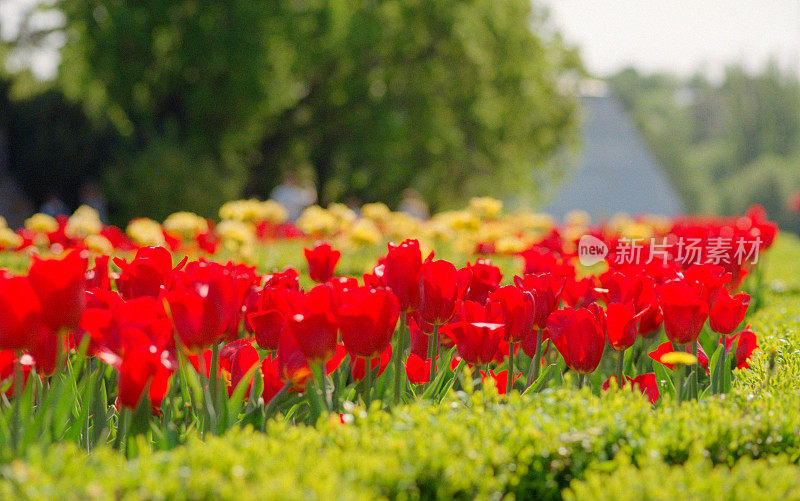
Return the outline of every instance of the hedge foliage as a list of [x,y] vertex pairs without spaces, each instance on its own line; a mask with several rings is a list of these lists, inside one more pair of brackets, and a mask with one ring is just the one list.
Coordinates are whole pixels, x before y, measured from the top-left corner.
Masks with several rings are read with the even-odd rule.
[[570,488],[564,492],[564,498],[570,500],[605,500],[622,501],[645,500],[699,500],[720,499],[749,501],[763,499],[800,499],[800,466],[790,463],[787,456],[778,456],[756,461],[746,458],[739,461],[732,467],[717,466],[700,455],[695,455],[683,465],[671,466],[662,461],[648,461],[636,467],[629,457],[623,455],[613,461],[602,465],[602,469],[587,472],[585,481],[574,481]]
[[610,392],[600,396],[564,389],[504,399],[491,393],[457,394],[440,405],[420,402],[395,409],[392,413],[354,411],[344,416],[345,425],[336,417],[314,429],[271,421],[265,433],[244,429],[202,442],[196,439],[172,451],[151,453],[129,460],[105,448],[88,455],[72,445],[60,445],[0,467],[0,499],[348,499],[371,498],[407,499],[462,498],[496,499],[503,498],[580,499],[609,497],[615,499],[702,498],[800,498],[797,461],[800,457],[800,393],[797,384],[800,368],[800,242],[784,236],[769,257],[763,305],[751,318],[762,348],[751,362],[752,369],[738,373],[732,394],[678,405],[665,399],[655,410],[642,398],[629,392]]

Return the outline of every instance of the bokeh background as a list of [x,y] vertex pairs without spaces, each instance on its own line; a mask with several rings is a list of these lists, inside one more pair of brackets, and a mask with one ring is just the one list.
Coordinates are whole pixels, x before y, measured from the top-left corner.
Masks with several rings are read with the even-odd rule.
[[137,215],[162,219],[178,209],[213,217],[223,201],[250,196],[266,198],[288,182],[316,192],[319,203],[383,201],[396,208],[413,188],[433,211],[460,205],[471,195],[494,195],[511,207],[528,205],[561,215],[580,208],[599,218],[620,211],[635,213],[737,213],[758,202],[786,229],[800,229],[792,197],[800,188],[800,0],[772,0],[765,4],[742,0],[647,2],[628,0],[271,0],[0,0],[0,213],[16,226],[35,210],[70,211],[86,201],[102,207],[108,222],[120,224]]

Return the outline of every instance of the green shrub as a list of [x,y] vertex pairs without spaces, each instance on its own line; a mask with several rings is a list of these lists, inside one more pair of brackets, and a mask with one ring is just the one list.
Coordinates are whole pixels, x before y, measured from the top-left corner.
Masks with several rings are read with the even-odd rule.
[[365,418],[357,411],[353,422],[342,426],[337,419],[316,429],[273,422],[265,434],[245,429],[202,443],[196,439],[172,451],[147,454],[129,462],[105,448],[87,455],[72,445],[60,445],[4,467],[0,481],[0,498],[50,499],[57,492],[59,497],[138,498],[148,499],[175,498],[342,498],[377,497],[421,499],[442,498],[499,498],[505,494],[554,499],[589,467],[625,453],[641,464],[657,460],[669,464],[682,464],[698,450],[713,464],[729,465],[744,457],[757,458],[783,454],[794,459],[800,451],[800,398],[794,394],[754,398],[740,391],[719,399],[709,399],[677,406],[670,403],[654,411],[645,400],[627,392],[593,396],[586,392],[559,390],[501,401],[481,395],[464,395],[438,406],[422,402],[397,409],[393,414],[374,412]]
[[617,459],[587,473],[585,480],[573,482],[568,490],[564,491],[564,498],[570,500],[610,500],[619,501],[642,500],[717,500],[800,499],[800,466],[790,463],[786,457],[773,457],[756,461],[746,458],[739,461],[732,467],[717,466],[700,455],[695,455],[683,465],[671,466],[661,460],[645,461],[638,466],[633,463],[630,457],[622,455]]

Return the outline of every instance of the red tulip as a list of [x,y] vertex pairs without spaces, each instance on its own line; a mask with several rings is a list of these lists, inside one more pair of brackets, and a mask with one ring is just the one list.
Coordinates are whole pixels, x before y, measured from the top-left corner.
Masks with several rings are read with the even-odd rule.
[[91,339],[88,354],[95,354],[101,351],[109,352],[121,357],[129,349],[135,348],[139,345],[154,346],[160,350],[171,350],[173,346],[172,325],[163,308],[163,303],[151,297],[142,297],[127,301],[117,301],[104,308],[88,308],[83,314],[80,325],[80,330],[89,334]]
[[[632,378],[626,375],[623,384],[624,387],[628,387],[635,391],[637,390],[642,394],[647,396],[651,404],[654,404],[660,396],[660,394],[654,373],[646,373]],[[616,381],[617,376],[611,376],[602,386],[603,391],[607,391],[609,388],[612,380]]]
[[268,403],[283,389],[284,383],[281,379],[279,371],[278,357],[268,356],[262,361],[261,369],[263,384],[262,396],[265,403]]
[[343,344],[337,343],[335,351],[333,357],[325,363],[325,374],[330,375],[334,373],[340,366],[344,359],[347,355],[347,351]]
[[[667,341],[658,346],[657,349],[649,353],[648,356],[652,359],[661,363],[670,369],[673,369],[673,365],[661,362],[661,357],[665,354],[675,351],[670,341]],[[698,363],[708,375],[709,372],[709,360],[707,355],[699,342],[696,342],[697,350],[697,357]],[[688,345],[680,348],[688,353],[692,353],[691,346]]]
[[638,327],[639,315],[635,314],[632,307],[628,304],[618,303],[610,303],[606,309],[606,320],[605,324],[607,337],[610,344],[615,351],[622,351],[633,346],[636,340]]
[[[372,358],[370,361],[370,367],[373,372],[377,366],[378,369],[376,378],[380,376],[386,369],[391,359],[392,353],[392,348],[390,344],[387,344],[386,349],[381,353],[379,357]],[[360,381],[366,376],[366,359],[358,356],[354,357],[351,356],[351,376],[354,381]]]
[[233,278],[235,286],[235,294],[236,310],[227,328],[227,341],[235,341],[239,337],[240,325],[243,315],[243,310],[247,299],[251,292],[261,280],[261,277],[257,275],[255,267],[240,264],[236,265],[229,261],[225,267]]
[[62,259],[41,259],[35,256],[28,275],[30,283],[39,298],[42,307],[44,322],[54,331],[58,331],[62,328],[74,329],[78,325],[85,303],[86,274],[87,260],[76,251],[72,251]]
[[235,278],[228,269],[216,263],[196,262],[175,275],[173,288],[166,294],[173,320],[181,342],[188,351],[193,352],[203,349],[221,341],[225,336],[229,327],[240,310],[241,304],[238,299]]
[[[508,376],[508,370],[504,370],[497,373],[489,369],[488,377],[490,377],[493,381],[497,390],[498,394],[503,395],[507,394]],[[515,374],[513,380],[512,384],[516,382],[521,376],[521,374]],[[485,381],[486,377],[487,379],[487,374],[481,370],[481,374]]]
[[467,267],[471,272],[471,278],[466,295],[466,299],[480,303],[485,303],[490,293],[498,288],[503,276],[500,268],[492,264],[490,260],[486,259],[478,259],[474,265],[468,263]]
[[717,292],[713,300],[709,313],[709,323],[712,330],[721,334],[729,334],[735,331],[743,320],[750,302],[750,295],[744,292],[741,292],[731,296],[729,291],[722,286]]
[[109,265],[110,257],[107,255],[103,255],[95,258],[94,263],[94,267],[86,272],[86,290],[94,289],[109,290],[110,288],[110,282]]
[[575,277],[575,271],[574,266],[564,259],[557,257],[555,253],[549,249],[541,247],[533,247],[520,253],[525,262],[523,275],[533,274],[550,273],[560,277]]
[[[468,300],[458,302],[456,310],[456,314],[453,319],[454,322],[462,321],[471,322],[503,323],[503,313],[501,305],[497,302],[488,302],[484,304]],[[445,331],[448,325],[444,325],[442,330]]]
[[[259,363],[258,351],[254,348],[251,341],[246,339],[239,339],[223,346],[219,352],[219,366],[230,379],[228,387],[228,394],[231,395],[235,389],[250,369]],[[249,395],[252,382],[251,380],[244,395]]]
[[170,377],[174,369],[174,364],[166,352],[159,352],[146,346],[141,346],[127,352],[120,362],[114,364],[119,371],[118,394],[118,405],[132,409],[136,408],[149,384],[148,396],[151,407],[155,412],[159,407],[167,392]]
[[67,336],[62,336],[53,331],[47,326],[43,324],[39,324],[38,332],[33,335],[30,348],[28,352],[33,359],[37,374],[44,376],[52,376],[58,368],[59,356],[69,349],[69,341]]
[[654,280],[650,277],[643,275],[630,276],[619,272],[613,272],[601,278],[603,285],[607,290],[606,303],[627,303],[632,305],[635,312],[639,317],[638,334],[646,337],[658,330],[662,322],[662,316],[658,301]]
[[732,348],[735,341],[736,344],[735,359],[737,369],[749,368],[749,359],[753,352],[758,348],[758,344],[756,335],[751,329],[749,324],[745,329],[733,335],[726,335],[721,337],[720,342],[725,342],[725,349],[727,354]]
[[407,314],[407,323],[410,335],[410,353],[416,353],[419,357],[423,358],[427,357],[428,342],[429,340],[428,335],[419,326],[416,318],[412,311]]
[[730,283],[732,279],[732,275],[721,266],[707,263],[695,264],[688,267],[683,273],[687,282],[697,284],[702,286],[702,296],[709,304],[715,296],[718,290],[726,284]]
[[562,298],[566,304],[574,308],[579,308],[587,306],[600,298],[600,294],[597,290],[597,286],[593,277],[589,276],[579,280],[572,277],[567,277],[562,293]]
[[420,299],[420,288],[419,284],[422,265],[422,258],[419,243],[416,239],[407,239],[398,245],[388,244],[388,252],[383,261],[383,270],[382,281],[397,296],[402,312],[418,308]]
[[[7,383],[8,387],[4,392],[7,398],[13,397],[15,388],[15,384],[14,380],[15,374],[15,366],[18,362],[17,356],[15,350],[8,349],[4,350],[0,350],[0,386]],[[26,385],[30,374],[32,360],[26,355],[22,355],[19,361],[21,365],[23,378],[23,387]]]
[[278,369],[281,380],[285,383],[290,383],[296,391],[305,391],[306,385],[312,375],[312,371],[304,354],[294,337],[288,333],[280,336],[277,360]]
[[299,312],[287,318],[287,332],[295,341],[304,354],[309,364],[324,363],[333,356],[336,348],[337,334],[337,326],[336,319],[333,313],[333,293],[330,287],[320,284],[304,296],[302,308]]
[[463,298],[470,279],[471,272],[467,269],[457,270],[453,264],[443,260],[432,260],[430,258],[423,263],[420,281],[420,307],[418,311],[422,320],[431,324],[440,325],[447,323],[454,315],[457,300]]
[[387,289],[360,287],[352,289],[344,289],[341,295],[341,304],[338,309],[338,319],[343,342],[349,353],[355,356],[372,359],[380,355],[390,343],[399,317],[399,303],[395,295]]
[[514,277],[514,283],[520,288],[531,293],[533,295],[535,307],[535,314],[533,320],[534,328],[541,330],[545,328],[547,319],[552,312],[557,308],[566,280],[562,277],[558,277],[550,273],[542,273],[540,274],[531,274],[520,277]]
[[0,274],[0,349],[22,350],[27,349],[32,345],[34,333],[38,331],[37,325],[44,323],[42,307],[39,298],[32,287],[28,277],[19,277],[6,274]]
[[489,295],[489,302],[499,304],[502,312],[505,326],[504,332],[506,341],[513,343],[521,342],[533,334],[535,314],[534,296],[529,292],[512,285],[508,285],[497,289]]
[[474,365],[486,365],[494,359],[498,349],[499,343],[503,336],[503,324],[479,322],[459,322],[451,325],[449,331],[454,340],[460,356],[468,363]]
[[[535,356],[537,345],[537,336],[532,336],[519,344],[525,354],[530,358],[534,358]],[[543,356],[548,352],[550,346],[548,337],[548,333],[546,330],[542,332],[544,333],[542,343],[543,349],[541,349],[542,356],[541,363],[544,365],[546,361]]]
[[344,291],[359,288],[358,280],[353,277],[334,277],[325,284],[327,286],[331,289],[332,293],[333,311],[336,311],[342,302],[342,295]]
[[273,274],[265,276],[265,287],[281,287],[289,289],[299,290],[299,273],[294,268],[288,268],[281,272],[274,272]]
[[312,249],[304,248],[304,254],[309,266],[309,275],[314,282],[323,283],[333,277],[335,268],[341,256],[340,251],[332,249],[328,243],[317,243]]
[[605,345],[605,337],[600,323],[588,309],[584,308],[574,309],[569,307],[552,313],[546,323],[550,338],[563,357],[567,366],[581,374],[587,374],[593,372],[597,367],[601,359]]
[[[117,287],[123,298],[130,299],[143,296],[159,297],[163,286],[167,285],[173,272],[172,257],[170,251],[162,247],[142,247],[137,252],[133,260],[129,263],[122,259],[115,258],[114,262],[121,270],[120,274],[116,281]],[[175,269],[180,269],[185,263],[185,259]]]
[[261,392],[261,395],[264,400],[264,403],[268,404],[283,388],[284,384],[281,380],[280,374],[278,370],[278,357],[268,356],[261,362],[261,376],[264,382],[264,388]]
[[298,302],[301,294],[298,290],[281,287],[266,287],[258,293],[257,305],[255,310],[246,314],[246,324],[249,331],[253,333],[257,343],[261,348],[273,351],[277,350],[281,333],[284,327],[287,316],[293,313],[293,304]]
[[691,286],[685,282],[676,280],[665,283],[658,288],[659,299],[663,313],[663,321],[666,334],[670,341],[680,345],[693,344],[697,339],[708,316],[708,302],[701,296],[702,292],[696,287]]
[[406,362],[406,374],[409,380],[413,384],[420,385],[427,384],[430,380],[430,359],[426,359],[412,352],[409,356]]

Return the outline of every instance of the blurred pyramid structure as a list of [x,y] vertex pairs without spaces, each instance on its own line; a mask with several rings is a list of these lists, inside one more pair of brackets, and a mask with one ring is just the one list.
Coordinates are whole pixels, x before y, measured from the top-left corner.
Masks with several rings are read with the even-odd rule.
[[633,215],[645,213],[664,215],[673,215],[683,212],[684,204],[665,173],[644,141],[635,124],[618,98],[610,93],[605,83],[598,81],[587,81],[580,89],[580,107],[582,118],[580,154],[576,158],[576,162],[544,210],[558,218],[573,210],[585,210],[595,219],[609,217],[620,211]]

